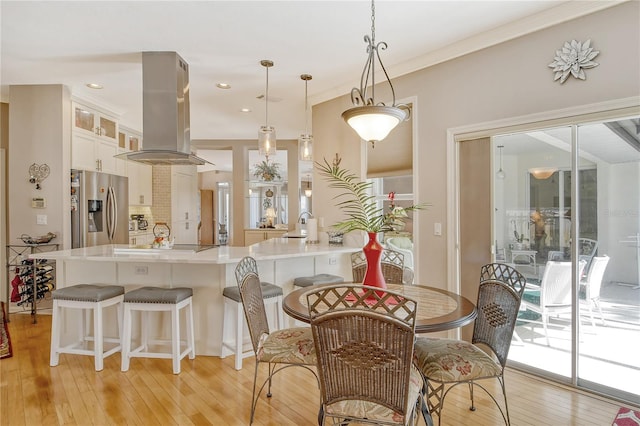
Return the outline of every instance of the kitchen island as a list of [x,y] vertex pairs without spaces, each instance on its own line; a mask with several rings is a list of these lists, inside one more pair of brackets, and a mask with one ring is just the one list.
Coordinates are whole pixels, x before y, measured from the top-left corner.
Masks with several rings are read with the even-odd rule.
[[[331,246],[327,244],[306,244],[304,239],[275,238],[245,247],[220,246],[198,251],[197,247],[178,249],[141,249],[126,245],[107,245],[58,251],[32,255],[31,258],[45,258],[56,262],[57,288],[83,283],[95,284],[99,283],[123,285],[127,291],[143,286],[178,287],[193,287],[195,342],[197,355],[220,355],[223,323],[223,300],[222,291],[225,286],[237,286],[234,271],[237,263],[246,255],[256,258],[261,280],[271,282],[282,287],[285,295],[292,291],[294,278],[322,273],[341,275],[349,282],[351,275],[350,253],[361,248],[346,246]],[[115,318],[109,318],[110,311],[104,324],[112,324],[115,335]],[[157,326],[163,330],[169,330],[167,317],[166,322]],[[76,330],[69,325],[69,329]]]

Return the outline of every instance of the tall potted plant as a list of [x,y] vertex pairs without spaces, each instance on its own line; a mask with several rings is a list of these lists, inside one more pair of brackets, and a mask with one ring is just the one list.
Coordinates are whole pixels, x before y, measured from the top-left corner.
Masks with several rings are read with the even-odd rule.
[[333,198],[338,200],[337,206],[349,217],[333,225],[342,232],[363,231],[367,233],[369,239],[363,249],[367,262],[367,270],[363,281],[365,285],[387,288],[382,272],[380,262],[383,248],[376,238],[378,233],[392,230],[399,217],[406,216],[407,211],[423,209],[429,205],[423,203],[402,208],[395,206],[392,199],[391,210],[386,212],[378,204],[375,196],[371,194],[372,182],[363,182],[353,173],[340,167],[341,160],[336,153],[336,157],[331,165],[325,158],[323,163],[316,162],[316,167],[321,175],[328,181],[329,187],[343,190]]

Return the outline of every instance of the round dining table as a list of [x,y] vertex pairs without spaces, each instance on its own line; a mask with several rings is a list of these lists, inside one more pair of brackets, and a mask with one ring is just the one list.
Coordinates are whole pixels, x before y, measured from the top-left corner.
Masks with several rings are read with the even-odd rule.
[[[449,291],[429,286],[418,285],[387,284],[387,289],[418,301],[415,326],[415,333],[423,333],[444,331],[460,327],[470,323],[476,318],[477,314],[475,305],[465,297]],[[310,319],[307,305],[306,294],[323,286],[335,285],[337,284],[325,284],[306,287],[294,290],[285,297],[283,303],[283,310],[290,316],[297,320],[308,323]]]

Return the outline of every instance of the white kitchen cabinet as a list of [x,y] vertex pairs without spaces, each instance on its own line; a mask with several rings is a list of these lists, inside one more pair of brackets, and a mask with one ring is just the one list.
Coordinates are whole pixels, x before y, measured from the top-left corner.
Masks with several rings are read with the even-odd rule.
[[127,172],[129,179],[129,204],[134,205],[149,206],[153,205],[152,174],[152,166],[131,161],[127,165]]
[[[153,205],[152,166],[145,164],[132,161],[127,161],[127,175],[129,179],[129,204],[134,205],[149,206]],[[119,133],[118,149],[123,152],[137,151],[142,148],[142,137],[141,133],[121,126]]]
[[198,200],[197,175],[196,166],[172,166],[171,175],[171,234],[175,239],[175,244],[197,244],[198,238],[198,234],[197,229],[199,221],[197,207]]
[[93,136],[101,140],[117,145],[118,131],[118,123],[116,118],[105,112],[77,103],[73,103],[73,131],[88,136]]
[[126,175],[126,161],[113,157],[119,153],[117,141],[118,124],[115,120],[106,115],[78,104],[73,103],[73,126],[71,150],[72,151],[71,162],[72,168],[86,170],[97,171],[119,175]]
[[288,231],[287,230],[271,229],[245,229],[244,234],[244,245],[247,246],[260,242],[273,238],[279,238]]
[[151,245],[154,239],[154,236],[152,232],[133,231],[129,233],[129,245]]

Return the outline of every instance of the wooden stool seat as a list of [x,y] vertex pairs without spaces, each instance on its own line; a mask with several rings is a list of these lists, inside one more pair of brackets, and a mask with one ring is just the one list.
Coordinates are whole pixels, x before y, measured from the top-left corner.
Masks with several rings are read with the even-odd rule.
[[[124,286],[93,284],[79,284],[72,286],[57,289],[52,292],[53,304],[50,358],[50,366],[57,366],[59,362],[59,354],[63,353],[94,356],[95,366],[95,371],[101,371],[104,366],[104,359],[112,354],[121,350],[121,344],[120,337],[122,333],[121,323],[123,314],[122,309]],[[80,339],[66,346],[61,346],[62,315],[62,308],[80,309],[85,314],[78,323]],[[118,338],[104,338],[103,308],[117,305]],[[90,322],[89,315],[89,310],[93,310],[93,337],[86,333],[87,326]],[[115,343],[113,347],[105,351],[104,342]],[[87,342],[93,342],[93,349],[88,348]]]
[[[179,374],[181,370],[180,362],[187,354],[191,360],[195,358],[193,314],[192,304],[193,290],[185,287],[177,288],[143,287],[124,294],[124,315],[121,371],[128,371],[131,358],[136,357],[159,358],[169,358],[173,360],[173,374]],[[149,329],[148,313],[153,312],[171,312],[171,340],[162,339],[148,340]],[[132,329],[132,311],[141,311],[141,345],[131,350]],[[180,309],[186,309],[186,341],[180,341]],[[149,350],[149,344],[171,344],[171,352],[161,352]],[[181,345],[185,345],[185,349],[181,352]]]

